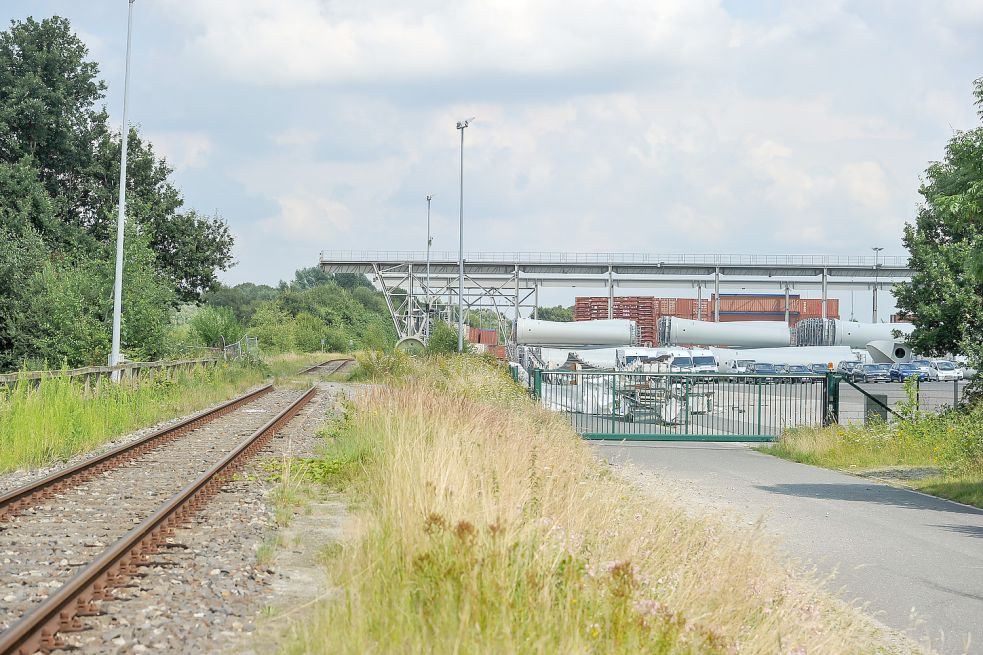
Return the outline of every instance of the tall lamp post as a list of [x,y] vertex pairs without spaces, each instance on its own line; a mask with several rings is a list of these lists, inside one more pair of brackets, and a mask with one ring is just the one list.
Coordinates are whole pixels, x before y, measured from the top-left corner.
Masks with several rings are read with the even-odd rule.
[[877,305],[878,295],[879,260],[879,252],[884,249],[881,247],[873,247],[871,248],[875,253],[874,278],[873,300],[872,309],[872,318],[874,323],[878,323],[878,309]]
[[[123,252],[125,221],[125,191],[127,163],[128,134],[127,109],[130,75],[131,43],[134,0],[129,0],[128,9],[128,19],[123,104],[121,136],[121,158],[119,184],[118,216],[117,231],[113,314],[112,327],[112,343],[109,361],[110,367],[119,364],[121,359],[120,348],[122,284],[123,264]],[[119,371],[115,371],[112,379],[119,379]]]
[[459,287],[458,310],[458,352],[462,353],[464,349],[463,297],[464,283],[464,261],[463,257],[464,239],[463,205],[463,164],[464,142],[464,131],[476,117],[457,122],[456,128],[460,131],[461,136],[460,165],[460,211],[459,234]]
[[430,252],[432,243],[431,228],[431,208],[432,194],[426,195],[427,207],[427,240],[426,263],[426,289],[425,298],[426,304],[425,335],[428,339],[430,331],[430,322],[432,313],[431,309],[430,288]]

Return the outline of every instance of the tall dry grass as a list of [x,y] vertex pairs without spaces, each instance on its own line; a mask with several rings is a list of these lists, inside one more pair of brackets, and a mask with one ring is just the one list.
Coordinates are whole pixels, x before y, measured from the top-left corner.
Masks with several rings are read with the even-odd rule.
[[399,385],[370,391],[355,401],[346,420],[333,429],[328,457],[347,484],[357,508],[358,533],[329,565],[344,597],[321,604],[314,617],[297,626],[287,653],[868,653],[880,651],[878,636],[857,610],[840,605],[811,579],[791,573],[772,544],[759,534],[688,517],[678,505],[645,495],[598,460],[564,420],[526,400],[504,373],[470,358],[451,358],[410,374]]

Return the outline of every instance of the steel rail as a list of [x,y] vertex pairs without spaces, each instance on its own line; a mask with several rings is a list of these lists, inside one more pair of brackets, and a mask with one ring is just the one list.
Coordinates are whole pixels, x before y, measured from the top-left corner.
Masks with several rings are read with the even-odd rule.
[[0,523],[21,510],[34,505],[71,486],[79,484],[103,472],[110,470],[163,445],[234,410],[242,405],[253,401],[273,390],[274,385],[270,384],[221,404],[216,407],[199,412],[173,425],[159,429],[137,440],[117,447],[101,455],[67,468],[56,471],[45,477],[0,495]]
[[135,573],[138,566],[148,564],[150,555],[174,533],[174,529],[193,516],[247,460],[258,452],[274,434],[298,413],[315,396],[316,388],[312,388],[242,442],[219,462],[171,498],[153,514],[104,551],[46,599],[0,635],[0,655],[27,655],[40,651],[48,651],[65,647],[56,634],[84,630],[80,617],[99,615],[99,609],[92,603],[113,598],[108,589],[122,584]]
[[314,372],[317,369],[333,364],[337,363],[340,365],[327,372],[328,375],[336,372],[342,368],[346,364],[355,360],[348,358],[342,359],[330,360],[317,364],[313,365],[298,372],[298,375],[302,375]]

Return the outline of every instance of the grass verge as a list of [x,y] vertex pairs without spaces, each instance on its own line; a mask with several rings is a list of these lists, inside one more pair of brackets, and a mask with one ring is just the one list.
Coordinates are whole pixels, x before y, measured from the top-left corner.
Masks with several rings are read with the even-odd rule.
[[[773,445],[760,448],[762,452],[799,462],[877,477],[878,469],[889,469],[889,481],[931,494],[983,508],[983,405],[935,414],[910,412],[901,419],[891,423],[877,422],[820,428],[799,428],[788,430]],[[905,476],[905,469],[922,469],[918,475]],[[935,473],[925,477],[924,470]]]
[[647,496],[602,464],[563,419],[528,400],[503,371],[473,358],[456,357],[419,365],[406,362],[400,382],[368,391],[354,401],[345,419],[330,429],[324,479],[347,487],[357,509],[358,535],[328,558],[333,580],[345,590],[342,599],[322,603],[293,633],[286,653],[424,652],[429,653],[884,653],[876,632],[858,610],[841,605],[810,578],[791,572],[772,544],[756,532],[686,515],[681,507]]
[[261,383],[268,376],[264,367],[223,363],[212,367],[201,367],[169,375],[153,372],[120,384],[104,381],[86,392],[80,384],[65,377],[54,377],[42,380],[37,386],[25,383],[9,388],[0,388],[0,472],[45,465],[83,453],[132,430],[197,410],[234,396],[251,386]]

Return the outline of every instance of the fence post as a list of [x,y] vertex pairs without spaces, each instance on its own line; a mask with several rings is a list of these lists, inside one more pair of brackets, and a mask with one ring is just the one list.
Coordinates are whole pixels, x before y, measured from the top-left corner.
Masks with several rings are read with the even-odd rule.
[[689,418],[690,382],[689,377],[684,378],[685,382],[684,390],[685,398],[685,405],[684,410],[685,414],[684,422],[685,420],[685,434],[689,435]]
[[953,403],[952,407],[955,408],[959,405],[959,380],[954,378],[953,383]]
[[542,374],[541,369],[537,368],[534,371],[534,395],[536,399],[541,399],[542,395]]
[[823,422],[824,426],[838,424],[839,414],[839,379],[835,373],[829,370],[826,374],[826,410]]
[[757,435],[762,435],[762,387],[764,382],[764,378],[757,378],[758,387],[757,410]]

